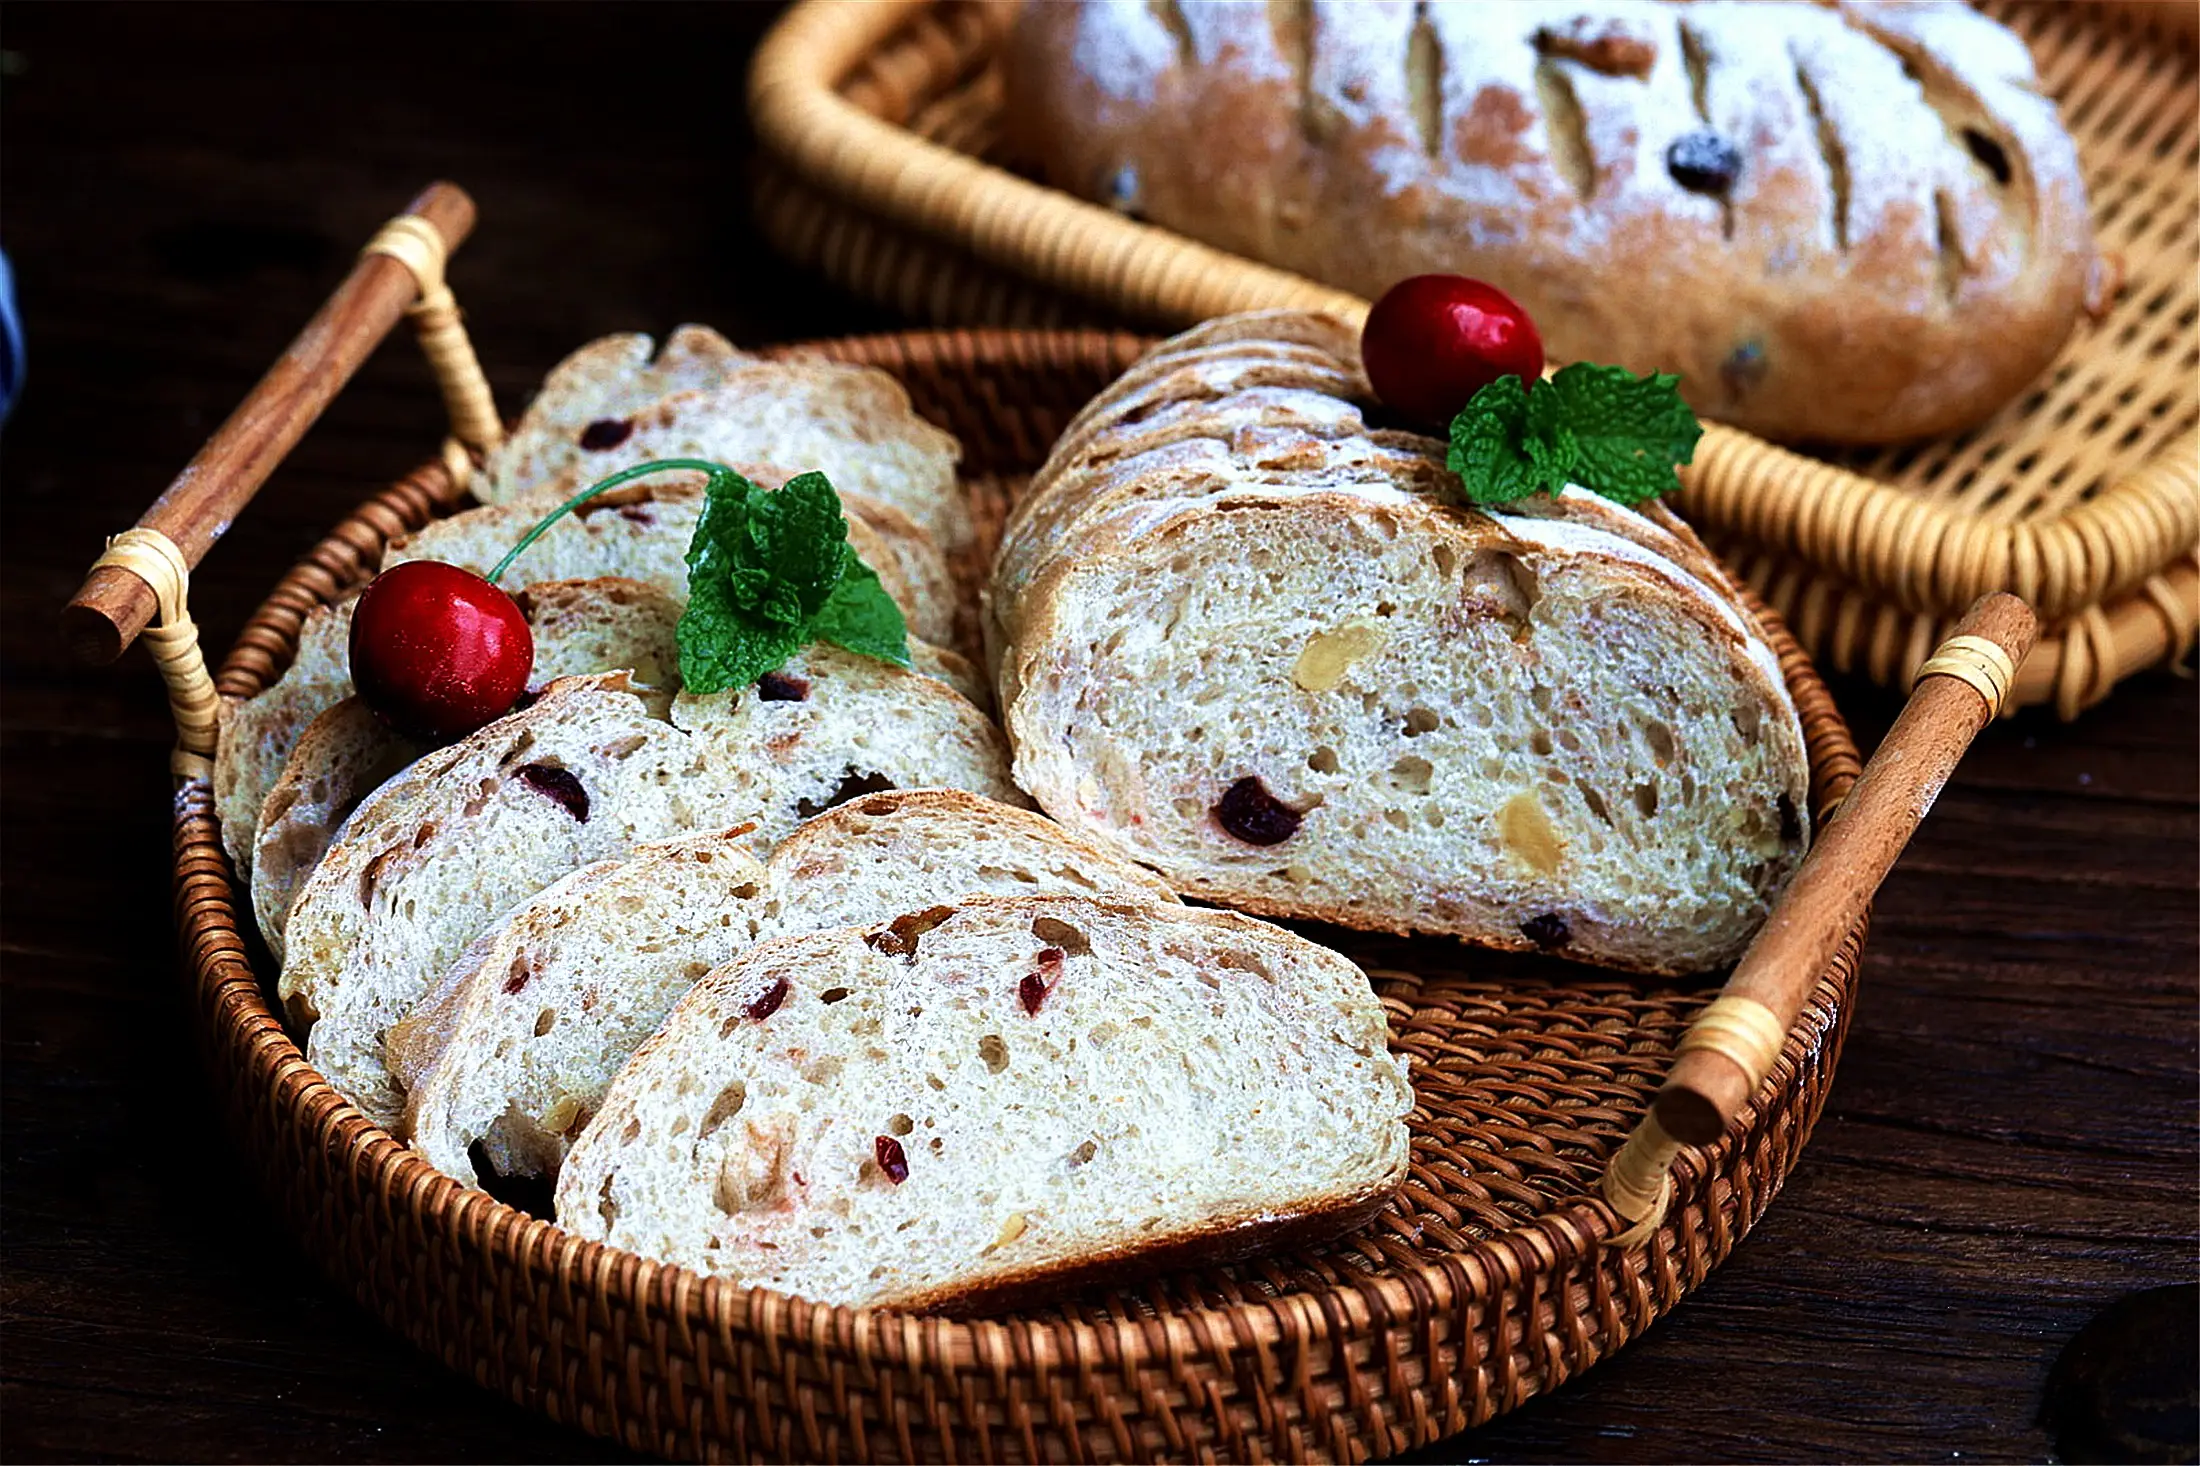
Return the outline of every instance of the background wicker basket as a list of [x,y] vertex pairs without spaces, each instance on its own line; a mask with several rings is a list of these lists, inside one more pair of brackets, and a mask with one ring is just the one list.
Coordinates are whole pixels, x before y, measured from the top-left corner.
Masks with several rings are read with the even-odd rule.
[[[1398,1203],[1364,1234],[1333,1246],[1076,1298],[1043,1312],[966,1322],[826,1308],[664,1267],[575,1238],[436,1173],[359,1114],[302,1057],[269,997],[266,958],[246,931],[204,782],[186,781],[174,814],[177,908],[201,1032],[231,1120],[296,1237],[368,1310],[463,1375],[581,1429],[664,1455],[801,1459],[1338,1457],[1391,1453],[1459,1431],[1551,1388],[1639,1334],[1728,1255],[1781,1186],[1821,1109],[1850,1011],[1861,923],[1822,972],[1756,1103],[1720,1141],[1679,1159],[1673,1206],[1643,1248],[1606,1246],[1617,1228],[1596,1181],[1671,1063],[1675,1042],[1711,993],[1538,961],[1471,955],[1455,944],[1341,936],[1340,945],[1374,970],[1398,1048],[1412,1056],[1417,1094],[1411,1179]],[[1133,359],[1141,343],[1123,334],[983,331],[863,338],[788,349],[880,366],[904,381],[921,411],[963,439],[979,521],[997,528],[1002,507],[1078,406]],[[450,470],[438,462],[362,505],[283,580],[242,634],[218,673],[224,693],[251,694],[287,664],[303,614],[367,577],[384,542],[463,501]],[[1798,646],[1775,626],[1783,667],[1805,722],[1821,815],[1846,794],[1859,769],[1847,731]]]
[[[2200,99],[2191,4],[2059,4],[1993,0],[1985,8],[2026,37],[2080,147],[2102,246],[2124,269],[2124,291],[2107,320],[2081,330],[2037,388],[1964,436],[1894,449],[1804,454],[1722,427],[1707,435],[1678,504],[1825,662],[1901,687],[1976,595],[2007,588],[2031,600],[2050,624],[2011,702],[2051,702],[2069,718],[2133,672],[2184,656],[2200,616],[2200,227]],[[1227,255],[1027,182],[996,166],[1001,82],[996,49],[1014,6],[998,0],[903,0],[860,6],[805,0],[758,55],[750,91],[757,130],[773,160],[757,185],[757,219],[778,245],[842,285],[922,319],[956,324],[1177,326],[1225,310],[1292,303],[1353,313],[1364,303],[1296,276]]]

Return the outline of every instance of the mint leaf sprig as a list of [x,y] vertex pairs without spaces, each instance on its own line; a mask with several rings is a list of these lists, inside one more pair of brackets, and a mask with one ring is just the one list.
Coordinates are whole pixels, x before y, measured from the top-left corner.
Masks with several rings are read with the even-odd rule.
[[668,459],[653,467],[702,468],[706,473],[706,503],[688,550],[689,601],[675,628],[681,674],[686,690],[704,695],[752,683],[816,640],[904,667],[912,666],[904,617],[873,571],[851,548],[837,493],[823,473],[803,473],[775,491],[762,489],[725,465]]
[[1539,492],[1555,496],[1571,482],[1629,506],[1677,488],[1676,467],[1689,463],[1703,430],[1677,391],[1678,375],[1651,372],[1639,378],[1617,366],[1576,363],[1528,386],[1517,376],[1503,376],[1481,388],[1451,422],[1448,464],[1460,476],[1468,500],[1484,506],[1508,503]]
[[689,599],[674,631],[685,689],[704,695],[752,683],[816,640],[905,667],[912,666],[904,617],[875,574],[850,547],[838,495],[824,473],[803,473],[775,492],[762,489],[725,464],[686,458],[649,461],[612,474],[572,497],[533,525],[487,576],[492,584],[555,522],[597,496],[642,477],[670,470],[704,473],[706,502],[688,548]]

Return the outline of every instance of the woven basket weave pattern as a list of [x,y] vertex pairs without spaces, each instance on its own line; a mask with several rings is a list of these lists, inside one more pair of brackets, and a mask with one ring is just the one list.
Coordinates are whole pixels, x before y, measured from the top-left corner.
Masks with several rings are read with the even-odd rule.
[[[1594,1183],[1671,1062],[1673,1044],[1708,995],[1534,960],[1484,957],[1450,943],[1342,937],[1344,947],[1371,970],[1416,1085],[1411,1175],[1400,1201],[1363,1234],[1322,1250],[1169,1277],[1131,1291],[1086,1294],[1039,1313],[969,1323],[831,1308],[735,1287],[586,1243],[441,1176],[368,1122],[305,1063],[253,969],[205,786],[188,785],[176,808],[177,909],[204,1037],[234,1125],[305,1249],[373,1313],[464,1376],[582,1429],[666,1456],[811,1459],[1355,1458],[1397,1451],[1470,1427],[1553,1387],[1623,1345],[1678,1301],[1746,1234],[1791,1169],[1823,1102],[1848,1018],[1860,929],[1826,970],[1753,1112],[1715,1148],[1683,1156],[1673,1211],[1645,1249],[1600,1247],[1615,1228]],[[1009,487],[1037,464],[1071,413],[1137,355],[1137,338],[1099,333],[963,332],[862,339],[795,349],[884,367],[906,382],[920,411],[961,437],[982,488],[974,507],[996,532]],[[429,466],[370,501],[288,575],[241,636],[220,674],[224,692],[245,696],[278,674],[294,650],[300,617],[370,574],[382,543],[460,502],[443,467]],[[1853,783],[1859,764],[1843,724],[1791,638],[1774,637],[1805,724],[1821,814]]]
[[[1721,429],[1701,445],[1683,507],[1822,658],[1899,686],[1970,602],[1989,589],[2011,589],[2031,601],[2052,627],[2018,688],[2018,703],[2052,701],[2066,717],[2104,696],[2121,676],[2186,653],[2200,612],[2200,300],[2200,95],[2191,43],[2144,23],[2177,6],[2070,6],[1996,0],[1986,8],[2027,39],[2082,151],[2101,247],[2126,277],[2110,317],[2079,332],[2038,386],[1969,434],[1895,449],[1801,453]],[[860,183],[770,170],[759,184],[757,218],[777,244],[841,284],[928,321],[1027,326],[1115,323],[1179,325],[1170,302],[1281,304],[1321,288],[1149,229],[1135,242],[1060,222],[1043,243],[1000,177],[960,177],[913,148],[895,159],[863,157]],[[995,54],[1012,10],[983,0],[941,0],[860,56],[837,90],[859,110],[958,155],[996,161],[1002,85]],[[807,133],[822,126],[792,86],[758,92],[766,135]],[[806,45],[832,45],[834,30],[877,25],[822,11],[802,32]],[[921,199],[916,227],[876,205],[889,184]]]

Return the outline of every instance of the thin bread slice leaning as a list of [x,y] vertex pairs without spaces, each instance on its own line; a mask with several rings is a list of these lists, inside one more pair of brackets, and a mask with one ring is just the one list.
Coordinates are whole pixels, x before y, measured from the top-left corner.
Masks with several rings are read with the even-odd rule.
[[403,1133],[430,1164],[477,1185],[476,1143],[499,1175],[551,1175],[618,1070],[701,973],[726,962],[757,937],[877,921],[978,895],[1086,894],[1170,904],[1176,899],[1156,878],[1035,814],[961,791],[929,788],[868,795],[810,820],[773,853],[767,872],[749,860],[746,828],[637,848],[629,857],[577,871],[501,918],[467,949],[431,994],[390,1031],[389,1065],[407,1096]]
[[692,988],[616,1079],[565,1163],[556,1192],[558,1223],[575,1233],[701,1271],[834,1304],[954,1309],[1059,1293],[1103,1272],[1233,1254],[1350,1229],[1377,1212],[1406,1173],[1411,1092],[1401,1065],[1386,1051],[1384,1014],[1358,967],[1313,943],[1236,913],[1066,897],[966,901],[909,921],[764,941]]
[[449,968],[439,986],[389,1031],[385,1053],[406,1102],[399,1132],[431,1165],[469,1184],[480,1185],[475,1146],[491,1173],[505,1177],[552,1175],[617,1069],[696,980],[753,943],[763,911],[767,871],[747,850],[745,825],[638,846],[625,856],[584,866],[523,902],[482,932]]
[[[1134,391],[1109,390],[1058,452],[995,575],[987,629],[999,650],[998,693],[1020,781],[1051,814],[1164,873],[1180,890],[1249,910],[1390,930],[1429,932],[1664,974],[1715,967],[1736,957],[1799,862],[1808,839],[1808,763],[1798,720],[1764,632],[1705,549],[1676,519],[1633,512],[1575,489],[1494,511],[1468,506],[1437,442],[1365,428],[1358,399],[1342,414],[1310,411],[1299,385],[1280,420],[1273,394],[1244,387],[1265,346],[1240,335],[1156,351]],[[1321,333],[1309,329],[1273,348],[1278,371],[1301,372]],[[1227,355],[1225,391],[1209,396],[1196,362]]]
[[536,702],[454,745],[428,754],[377,790],[348,818],[291,907],[279,991],[297,1023],[311,1025],[307,1056],[368,1114],[386,1126],[398,1117],[402,1099],[384,1061],[385,1036],[477,936],[503,913],[582,865],[627,853],[638,842],[749,823],[761,853],[807,818],[859,793],[886,787],[949,786],[1017,802],[999,732],[972,704],[931,678],[819,644],[793,658],[773,685],[675,699],[669,723],[656,716],[621,673],[554,681]]

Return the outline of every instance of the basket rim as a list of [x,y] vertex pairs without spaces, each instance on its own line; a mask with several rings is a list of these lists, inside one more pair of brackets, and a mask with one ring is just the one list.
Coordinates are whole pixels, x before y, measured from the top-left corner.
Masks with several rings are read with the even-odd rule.
[[[554,1274],[563,1285],[624,1294],[639,1307],[800,1342],[852,1361],[940,1359],[948,1370],[995,1367],[1008,1358],[1052,1368],[1094,1358],[1086,1343],[1105,1333],[1113,1360],[1140,1366],[1180,1355],[1269,1346],[1325,1329],[1347,1333],[1492,1299],[1531,1272],[1559,1272],[1590,1259],[1626,1226],[1600,1199],[1577,1197],[1463,1250],[1432,1252],[1380,1277],[1186,1309],[1172,1306],[1110,1325],[1018,1313],[963,1318],[821,1303],[696,1272],[586,1239],[445,1176],[364,1115],[312,1066],[286,1028],[250,958],[239,914],[250,909],[224,858],[190,851],[219,850],[207,785],[188,781],[174,804],[178,911],[191,935],[191,965],[211,996],[209,1022],[232,1027],[268,1076],[265,1094],[321,1148],[380,1181],[374,1190],[414,1211],[437,1210],[452,1242],[493,1252],[516,1269]],[[266,663],[307,612],[369,575],[383,543],[423,520],[467,503],[444,462],[437,459],[368,499],[283,577],[224,656],[218,676],[225,698],[251,694],[270,680]],[[1642,1254],[1660,1266],[1672,1265],[1684,1219],[1718,1216],[1717,1187],[1741,1166],[1741,1149],[1801,1095],[1805,1073],[1840,1039],[1853,1001],[1868,914],[1829,961],[1770,1074],[1742,1116],[1713,1145],[1685,1150],[1675,1167],[1673,1204]],[[920,360],[1029,367],[1071,358],[1110,363],[1147,338],[1099,330],[1038,331],[985,328],[874,333],[759,348],[769,357],[819,356],[881,365]],[[1810,660],[1779,616],[1737,581],[1737,588],[1762,619],[1803,722],[1812,768],[1814,817],[1824,820],[1861,770],[1854,742]]]
[[[880,0],[854,7],[831,0],[796,0],[759,45],[747,83],[751,122],[766,154],[812,190],[920,235],[967,251],[985,264],[1175,328],[1231,311],[1284,307],[1326,310],[1357,322],[1368,307],[1357,297],[1123,216],[940,144],[863,109],[838,88],[864,57],[946,0]],[[1865,591],[1924,613],[1953,616],[1989,590],[2014,590],[2048,619],[2064,618],[2140,588],[2200,543],[2200,427],[2189,427],[2137,470],[2053,514],[2011,520],[1966,512],[1722,424],[1708,423],[1693,466],[1683,472],[1692,514],[1714,528],[1836,572]],[[2124,7],[2103,7],[2104,24],[2141,28]],[[1827,546],[1815,542],[1828,525],[1851,531]],[[919,64],[939,66],[954,58],[930,47]],[[985,24],[998,25],[1004,8],[988,4]]]

